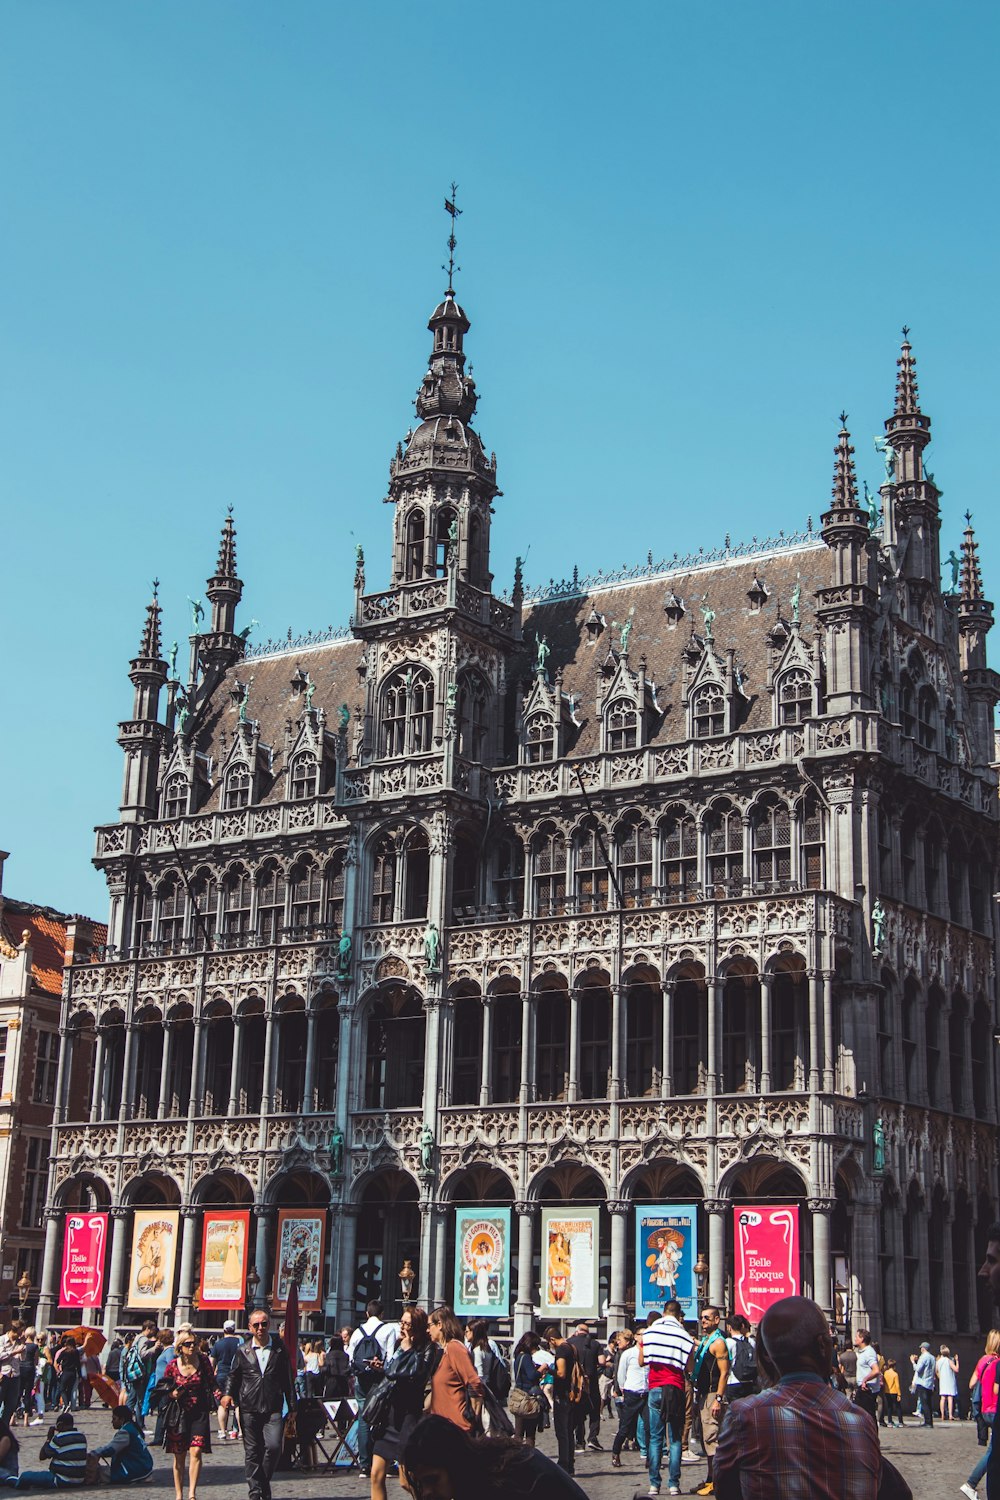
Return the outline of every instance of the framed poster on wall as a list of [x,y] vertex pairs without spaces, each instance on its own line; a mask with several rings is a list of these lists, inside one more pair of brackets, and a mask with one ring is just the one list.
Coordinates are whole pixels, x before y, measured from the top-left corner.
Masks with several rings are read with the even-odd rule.
[[60,1282],[59,1306],[65,1308],[92,1308],[102,1306],[102,1300],[108,1220],[108,1213],[69,1212],[65,1220],[62,1268]]
[[799,1295],[801,1289],[798,1206],[793,1205],[744,1205],[734,1209],[735,1282],[734,1289],[735,1310],[756,1325],[773,1302],[790,1295]]
[[455,1281],[454,1310],[460,1316],[506,1317],[509,1311],[510,1265],[510,1208],[473,1207],[456,1209],[455,1242]]
[[250,1210],[235,1210],[221,1213],[205,1213],[203,1224],[201,1271],[197,1305],[202,1309],[217,1308],[236,1311],[244,1306],[248,1257]]
[[319,1309],[323,1302],[323,1278],[326,1214],[325,1210],[281,1209],[278,1214],[277,1239],[272,1307],[276,1311],[284,1311],[296,1264],[300,1262],[301,1272],[298,1282],[298,1298],[300,1310],[309,1311]]
[[541,1272],[540,1304],[543,1317],[566,1318],[586,1318],[599,1316],[598,1294],[600,1210],[596,1207],[587,1207],[571,1212],[564,1208],[542,1210]]
[[699,1311],[694,1267],[698,1254],[696,1205],[691,1204],[636,1207],[636,1316],[642,1320],[651,1311],[661,1311],[667,1301],[676,1300],[681,1303],[684,1319],[697,1320]]
[[125,1303],[127,1307],[140,1310],[155,1310],[172,1307],[174,1299],[174,1276],[180,1212],[175,1209],[153,1208],[138,1208],[134,1211],[129,1280]]

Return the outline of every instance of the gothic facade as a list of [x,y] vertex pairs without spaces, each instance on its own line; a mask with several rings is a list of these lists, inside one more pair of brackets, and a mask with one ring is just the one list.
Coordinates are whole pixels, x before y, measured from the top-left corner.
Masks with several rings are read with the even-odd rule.
[[[119,727],[126,769],[119,821],[98,830],[97,861],[109,880],[111,938],[104,958],[68,969],[41,1316],[52,1306],[63,1217],[69,1208],[109,1206],[114,1217],[105,1321],[135,1321],[122,1304],[130,1215],[138,1205],[175,1205],[183,1215],[175,1314],[191,1314],[205,1208],[232,1204],[254,1209],[256,1272],[268,1288],[278,1207],[316,1205],[328,1213],[325,1316],[340,1322],[380,1290],[391,1303],[407,1257],[422,1301],[450,1298],[456,1205],[510,1204],[514,1217],[512,1321],[525,1328],[538,1301],[541,1205],[594,1203],[601,1208],[601,1295],[613,1327],[634,1302],[634,1206],[697,1202],[713,1301],[732,1293],[732,1205],[767,1199],[800,1205],[803,1285],[844,1321],[957,1336],[978,1329],[977,1239],[997,1213],[994,926],[998,813],[992,714],[1000,683],[985,661],[991,619],[971,524],[942,589],[939,492],[923,461],[931,426],[919,403],[912,346],[902,343],[880,495],[860,501],[848,431],[837,437],[833,493],[818,530],[524,593],[518,558],[509,595],[494,589],[490,537],[498,468],[471,424],[478,400],[463,349],[469,324],[451,289],[430,318],[432,349],[411,429],[390,460],[391,564],[388,586],[370,592],[359,551],[352,622],[344,633],[251,648],[235,621],[242,590],[229,516],[184,675],[163,654],[155,596],[131,668],[133,716]],[[72,1116],[92,1047],[88,1111]]]

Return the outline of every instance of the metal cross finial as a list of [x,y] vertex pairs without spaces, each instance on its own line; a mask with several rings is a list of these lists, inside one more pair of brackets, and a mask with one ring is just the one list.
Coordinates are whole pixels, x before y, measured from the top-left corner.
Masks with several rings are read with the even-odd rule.
[[843,429],[846,429],[846,425],[848,417],[848,414],[843,409],[840,415],[840,419]]
[[970,510],[965,511],[965,517],[967,524],[971,526],[972,514]]
[[227,514],[230,518],[233,514],[234,507],[231,502],[227,507]]
[[158,596],[158,590],[160,581],[157,577],[152,582],[152,586],[154,601]]
[[910,329],[907,325],[903,325],[902,332],[904,340],[907,339],[910,331]]
[[441,267],[448,271],[448,282],[447,295],[454,295],[453,281],[455,270],[461,270],[460,266],[455,265],[454,254],[457,243],[455,231],[457,217],[463,212],[456,206],[457,188],[457,183],[451,182],[451,198],[445,197],[445,209],[451,218],[451,229],[447,243],[449,251],[449,261],[447,267]]

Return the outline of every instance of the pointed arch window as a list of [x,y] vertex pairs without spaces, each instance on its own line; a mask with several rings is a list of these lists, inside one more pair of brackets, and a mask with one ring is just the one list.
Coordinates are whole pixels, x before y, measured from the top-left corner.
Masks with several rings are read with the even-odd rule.
[[290,920],[293,931],[300,933],[318,927],[320,920],[322,885],[321,872],[317,866],[308,861],[302,863],[293,870],[290,877]]
[[802,803],[800,829],[802,884],[807,889],[823,889],[825,882],[825,836],[823,812],[819,799],[811,795]]
[[901,674],[899,695],[900,717],[900,722],[903,733],[909,737],[914,738],[916,733],[915,695],[913,683],[908,673]]
[[625,821],[618,829],[615,842],[617,873],[622,901],[627,909],[649,905],[652,898],[653,872],[653,855],[652,832],[650,824],[636,814]]
[[697,869],[698,835],[694,816],[679,810],[670,814],[661,825],[660,834],[661,863],[660,882],[666,902],[686,900],[697,887]]
[[459,754],[468,760],[483,761],[486,743],[488,694],[485,682],[478,673],[466,673],[460,680],[458,698],[458,744]]
[[563,915],[565,911],[566,881],[566,850],[563,835],[557,830],[544,830],[537,836],[533,846],[533,912],[535,916]]
[[555,727],[550,717],[543,712],[531,716],[525,726],[525,758],[528,764],[551,762],[555,757]]
[[405,563],[405,575],[407,580],[411,581],[419,579],[423,576],[424,566],[425,531],[425,519],[422,510],[416,509],[409,514],[406,524]]
[[881,805],[878,812],[877,831],[879,874],[879,890],[883,893],[889,892],[892,887],[893,859],[893,845],[892,828],[889,816]]
[[771,887],[789,882],[791,877],[791,822],[788,808],[783,802],[767,799],[755,808],[752,817],[753,881]]
[[242,866],[228,873],[223,882],[222,889],[222,933],[229,939],[244,940],[250,931],[252,899],[252,879]]
[[916,827],[912,814],[907,814],[902,821],[900,829],[900,854],[903,894],[903,899],[911,904],[916,901],[916,879],[917,873],[916,850]]
[[183,942],[186,907],[186,891],[179,876],[170,876],[164,883],[159,890],[158,939],[161,953],[179,952]]
[[423,920],[427,916],[429,896],[429,869],[430,851],[427,836],[422,829],[417,829],[407,839],[403,849],[404,861],[403,895],[404,899],[403,920]]
[[284,926],[287,884],[283,871],[273,862],[265,866],[258,879],[256,928],[260,941],[266,945],[277,942]]
[[218,888],[215,878],[210,872],[202,870],[197,873],[192,884],[192,915],[191,928],[192,938],[197,948],[211,949],[214,944],[217,918]]
[[709,885],[718,887],[731,894],[741,891],[744,871],[743,860],[743,822],[740,813],[728,803],[723,802],[711,810],[705,821],[707,841],[707,870]]
[[726,721],[724,690],[720,684],[710,683],[698,689],[693,698],[692,713],[692,730],[694,739],[704,739],[725,733]]
[[445,508],[438,513],[435,526],[435,549],[434,566],[435,576],[442,577],[447,573],[452,545],[449,534],[453,525],[457,520],[455,512],[449,508]]
[[574,868],[576,909],[581,912],[603,911],[607,908],[609,883],[607,865],[601,846],[601,840],[597,824],[589,818],[577,831],[574,840]]
[[331,858],[326,867],[325,876],[326,901],[325,908],[325,925],[338,931],[343,929],[345,888],[345,863],[343,853],[338,852]]
[[524,888],[524,847],[520,840],[514,837],[502,840],[497,849],[495,859],[495,875],[493,881],[493,904],[502,912],[520,916],[523,910]]
[[384,923],[393,921],[395,904],[396,850],[391,839],[386,838],[378,843],[373,853],[371,887],[371,922],[376,923]]
[[937,736],[938,702],[936,692],[928,685],[924,685],[919,692],[917,700],[917,740],[923,747],[933,750],[937,749]]
[[795,668],[782,675],[778,687],[779,724],[784,725],[802,724],[810,717],[812,708],[812,687],[810,675],[805,668]]
[[304,753],[295,757],[291,771],[290,787],[291,799],[296,801],[309,800],[317,795],[319,780],[319,768],[317,760],[312,754]]
[[223,797],[223,809],[229,811],[247,807],[250,801],[252,780],[249,768],[243,764],[231,766],[226,775]]
[[133,903],[133,927],[132,938],[134,947],[137,953],[141,954],[149,949],[152,937],[154,910],[154,900],[152,891],[147,882],[143,881],[136,887]]
[[169,777],[164,788],[163,801],[163,818],[168,819],[178,818],[186,815],[189,810],[189,799],[190,787],[187,777],[182,773],[175,773]]
[[569,1054],[569,1002],[566,990],[553,988],[543,992],[537,997],[535,1013],[535,1058],[537,1099],[544,1101],[556,1100],[565,1097],[567,1082]]
[[387,680],[382,697],[381,732],[381,754],[387,757],[400,757],[405,755],[427,753],[432,747],[434,689],[430,672],[421,668],[406,668],[395,673]]
[[608,750],[634,749],[638,742],[638,712],[634,703],[626,699],[619,699],[610,705],[606,713],[606,741]]

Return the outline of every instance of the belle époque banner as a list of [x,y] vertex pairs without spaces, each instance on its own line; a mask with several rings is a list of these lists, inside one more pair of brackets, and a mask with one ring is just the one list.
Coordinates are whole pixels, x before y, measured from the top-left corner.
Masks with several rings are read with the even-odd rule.
[[734,1292],[735,1310],[756,1325],[773,1302],[790,1295],[799,1295],[801,1286],[798,1211],[797,1205],[761,1206],[750,1205],[734,1208],[735,1283]]
[[204,1217],[200,1283],[197,1303],[201,1309],[216,1308],[234,1311],[244,1307],[249,1236],[250,1210],[235,1210],[230,1212],[214,1214],[206,1213]]
[[598,1208],[582,1208],[570,1213],[566,1209],[544,1210],[542,1215],[541,1312],[544,1317],[596,1317],[598,1313],[599,1236],[600,1218]]
[[298,1267],[298,1299],[300,1311],[317,1310],[323,1303],[322,1284],[326,1220],[326,1212],[282,1208],[278,1215],[277,1241],[272,1306],[275,1311],[284,1311],[293,1278]]
[[456,1209],[456,1262],[454,1311],[461,1316],[507,1317],[509,1312],[510,1263],[510,1208],[472,1208]]
[[124,1305],[130,1308],[144,1310],[167,1308],[173,1306],[174,1276],[180,1211],[160,1208],[134,1210],[132,1242],[128,1289]]
[[60,1280],[59,1306],[65,1308],[93,1308],[103,1305],[103,1288],[108,1222],[108,1213],[70,1213],[65,1218],[62,1268]]
[[636,1316],[643,1319],[650,1311],[662,1311],[666,1302],[676,1300],[682,1305],[684,1319],[698,1320],[697,1288],[694,1269],[698,1254],[696,1206],[691,1203],[636,1207]]

